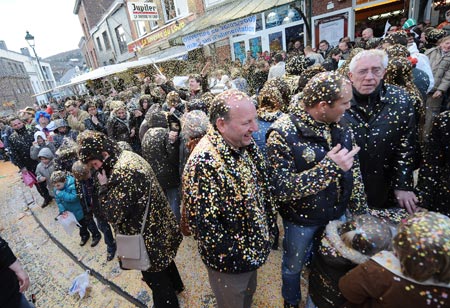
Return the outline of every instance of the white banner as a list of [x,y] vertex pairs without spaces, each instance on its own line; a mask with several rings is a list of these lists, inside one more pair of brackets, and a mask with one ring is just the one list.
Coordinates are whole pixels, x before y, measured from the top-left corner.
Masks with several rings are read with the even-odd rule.
[[157,20],[160,18],[159,17],[156,4],[148,2],[142,2],[144,1],[140,2],[128,2],[127,4],[128,10],[131,20],[135,21],[144,20]]
[[223,39],[233,35],[240,34],[254,34],[256,29],[256,15],[234,21],[200,32],[185,36],[182,40],[188,51],[204,46]]

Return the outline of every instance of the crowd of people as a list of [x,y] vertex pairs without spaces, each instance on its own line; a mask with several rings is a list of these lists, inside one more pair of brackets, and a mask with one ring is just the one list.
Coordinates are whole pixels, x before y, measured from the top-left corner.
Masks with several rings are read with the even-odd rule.
[[[118,248],[113,234],[139,234],[143,219],[146,224],[142,234],[151,265],[141,275],[152,291],[154,307],[179,307],[177,295],[185,289],[174,260],[183,237],[193,235],[219,307],[250,307],[257,284],[257,272],[280,241],[279,226],[284,230],[280,291],[286,307],[299,307],[302,298],[307,300],[307,307],[446,307],[450,305],[450,218],[450,162],[449,141],[450,35],[444,30],[417,24],[409,19],[403,25],[395,26],[382,38],[374,38],[372,29],[366,28],[357,43],[343,37],[336,48],[321,40],[318,50],[295,43],[289,51],[254,59],[249,52],[244,64],[237,61],[212,69],[209,60],[199,74],[190,75],[185,87],[175,86],[168,76],[159,75],[145,77],[141,85],[133,85],[119,92],[113,89],[85,97],[71,97],[48,106],[29,107],[1,121],[3,155],[16,165],[22,173],[31,172],[36,175],[36,186],[45,207],[56,201],[55,211],[64,216],[72,212],[80,225],[80,245],[84,246],[92,236],[91,247],[96,246],[103,235],[107,248],[106,260],[112,261]],[[25,289],[23,274],[7,244],[0,237],[0,262],[4,279],[15,279],[12,270],[22,283],[10,295],[0,296],[0,303],[21,300],[19,292]],[[309,278],[309,294],[301,294],[301,274]]]

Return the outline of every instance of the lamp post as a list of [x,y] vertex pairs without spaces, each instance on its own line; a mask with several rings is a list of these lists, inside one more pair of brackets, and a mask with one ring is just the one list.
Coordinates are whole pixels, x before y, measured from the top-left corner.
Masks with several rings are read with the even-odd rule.
[[[43,80],[44,80],[43,87],[45,91],[50,90],[50,88],[48,85],[47,80],[46,78],[38,57],[35,50],[35,43],[34,36],[29,33],[29,31],[26,31],[26,34],[25,39],[33,51],[35,57],[39,68],[39,70]],[[48,102],[49,104],[50,102],[49,91],[48,93],[47,91],[46,95]]]

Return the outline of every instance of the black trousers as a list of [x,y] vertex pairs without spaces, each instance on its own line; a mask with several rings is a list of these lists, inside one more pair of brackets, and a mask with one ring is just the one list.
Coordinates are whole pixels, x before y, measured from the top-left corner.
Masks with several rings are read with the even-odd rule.
[[51,200],[51,196],[50,195],[47,186],[46,181],[38,183],[36,183],[35,186],[40,195],[44,198],[45,201],[47,201]]
[[79,222],[81,226],[79,231],[81,239],[89,239],[90,235],[88,231],[89,230],[92,234],[92,238],[97,238],[101,236],[101,235],[95,222],[92,216],[85,216],[83,219],[79,220]]
[[177,296],[177,293],[181,292],[184,288],[184,286],[174,261],[172,261],[167,268],[159,272],[154,272],[142,271],[143,278],[152,291],[152,295],[155,308],[178,308],[179,304]]

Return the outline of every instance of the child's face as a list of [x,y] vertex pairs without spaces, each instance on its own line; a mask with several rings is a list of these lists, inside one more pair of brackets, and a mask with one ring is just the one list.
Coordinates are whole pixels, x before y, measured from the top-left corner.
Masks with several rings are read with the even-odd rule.
[[56,182],[58,183],[54,183],[54,187],[58,190],[63,190],[65,183],[66,182]]
[[43,144],[44,143],[44,139],[42,137],[38,136],[37,139],[37,143],[39,144]]
[[60,127],[57,129],[59,133],[65,133],[67,128],[64,126],[62,127]]
[[50,159],[44,157],[40,157],[40,160],[43,164],[48,165],[50,161]]

